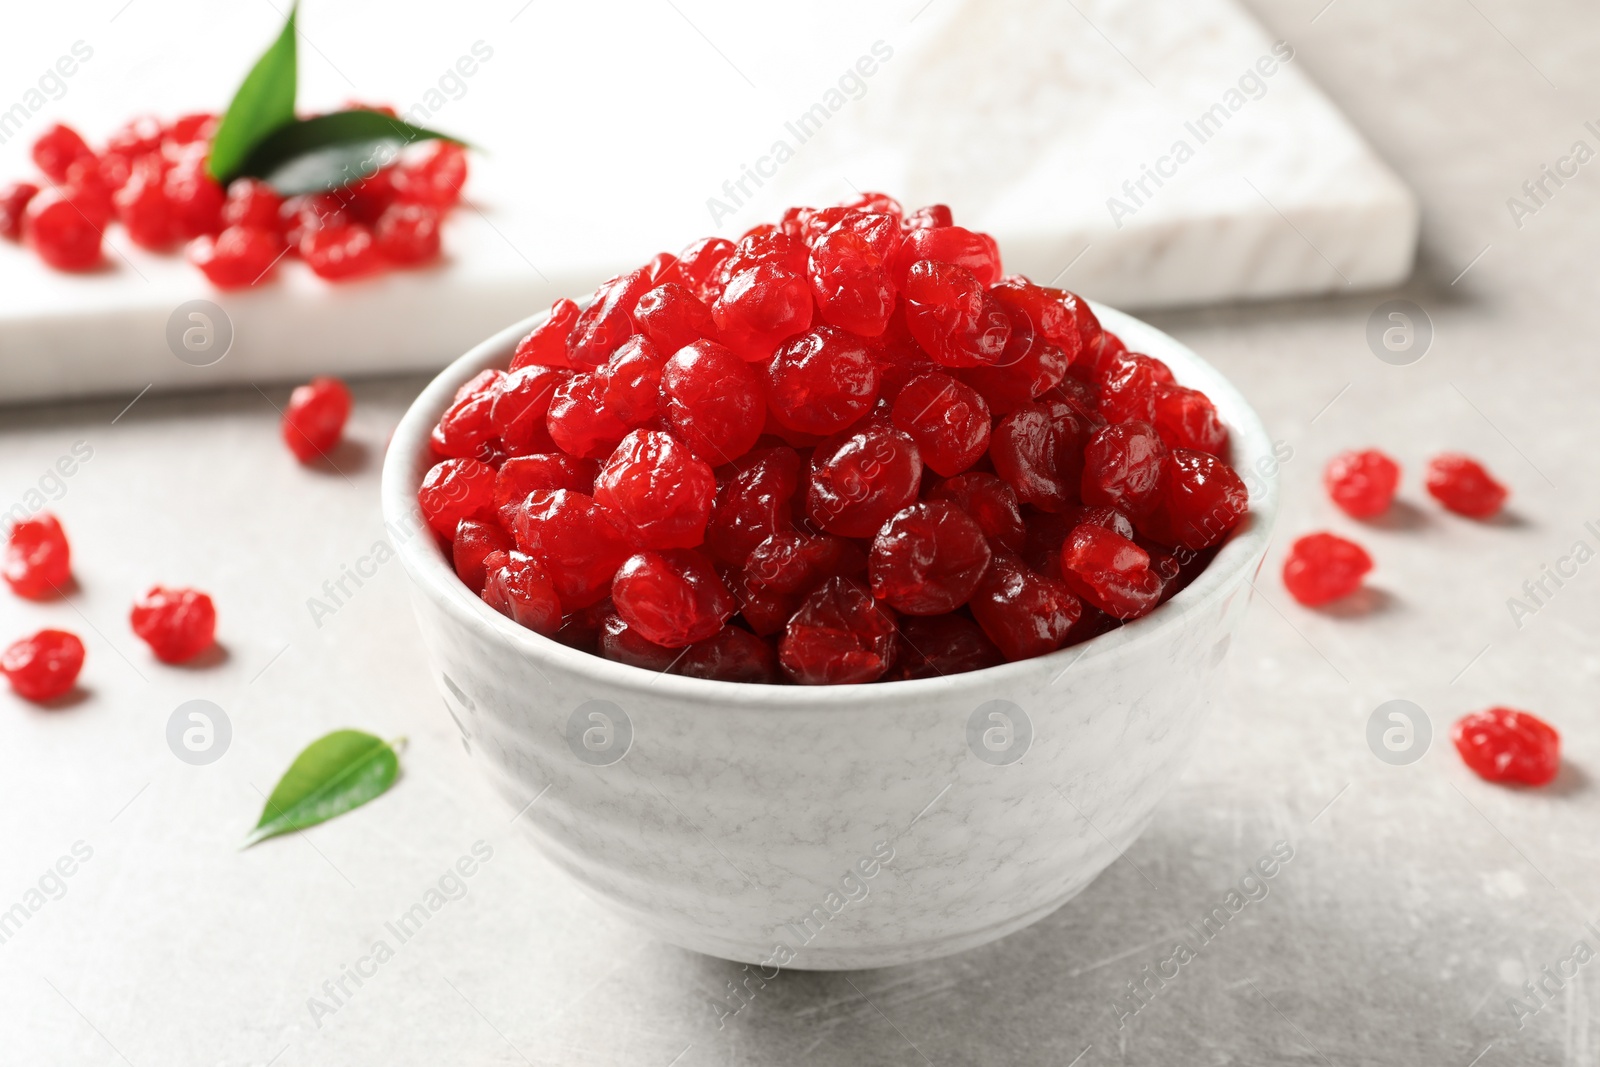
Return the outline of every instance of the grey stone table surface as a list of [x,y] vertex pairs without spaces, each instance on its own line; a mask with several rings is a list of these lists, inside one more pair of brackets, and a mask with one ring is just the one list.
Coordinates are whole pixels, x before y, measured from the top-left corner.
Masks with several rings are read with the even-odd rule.
[[[1600,19],[1577,2],[1260,0],[1257,12],[1421,196],[1422,261],[1406,291],[1155,316],[1236,380],[1289,448],[1282,527],[1232,657],[1233,671],[1190,767],[1141,839],[1079,897],[1031,929],[976,951],[920,966],[850,974],[782,974],[733,1015],[726,988],[738,968],[649,940],[607,915],[536,854],[478,779],[427,677],[398,566],[364,562],[384,536],[375,505],[379,454],[420,380],[362,382],[340,472],[294,465],[275,436],[284,387],[0,411],[0,505],[45,491],[75,538],[77,587],[65,601],[38,605],[0,597],[0,635],[56,624],[82,632],[89,646],[82,696],[72,707],[40,712],[0,695],[0,911],[25,904],[0,946],[0,1062],[23,1065],[679,1064],[1590,1064],[1600,1057],[1600,889],[1596,626],[1600,581],[1587,561],[1600,541],[1596,431],[1600,181],[1585,163],[1599,144],[1600,76],[1591,61]],[[409,738],[402,782],[370,807],[307,834],[237,851],[276,776],[307,740],[342,724]],[[1535,792],[1490,787],[1464,770],[1446,739],[1456,716],[1498,702],[1537,711],[1563,731],[1566,767],[1554,786]],[[192,669],[153,664],[125,626],[129,600],[154,581],[198,584],[218,598],[223,653]],[[1276,577],[1288,538],[1317,527],[1355,533],[1379,562],[1361,601],[1327,613],[1295,607]],[[1383,523],[1360,527],[1334,513],[1317,486],[1321,466],[1337,449],[1381,444],[1406,464],[1401,506]],[[1515,490],[1503,520],[1477,525],[1439,512],[1419,489],[1421,463],[1443,448],[1480,454]],[[207,767],[178,761],[164,739],[171,711],[190,698],[216,701],[233,725],[228,751]],[[1434,739],[1424,758],[1399,767],[1376,758],[1365,732],[1374,708],[1398,697],[1424,708]],[[1391,297],[1420,304],[1433,330],[1425,356],[1404,366],[1377,359],[1367,340],[1368,318]],[[1173,969],[1173,948],[1279,841],[1293,856],[1218,935]],[[384,926],[443,886],[444,903],[402,944]],[[306,605],[356,566],[374,575],[317,620]],[[382,937],[394,952],[358,982],[346,974]],[[493,853],[467,880],[447,877],[474,846]]]

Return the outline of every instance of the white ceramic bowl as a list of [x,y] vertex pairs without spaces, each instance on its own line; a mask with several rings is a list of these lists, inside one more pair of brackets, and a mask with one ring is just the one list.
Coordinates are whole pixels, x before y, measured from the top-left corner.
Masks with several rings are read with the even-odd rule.
[[1221,375],[1173,338],[1114,310],[1095,307],[1104,325],[1211,397],[1232,434],[1235,464],[1251,488],[1251,515],[1194,582],[1151,615],[1078,646],[1032,660],[936,679],[828,687],[757,686],[660,675],[576,651],[515,625],[466,591],[423,524],[414,494],[426,467],[428,433],[460,384],[485,367],[502,367],[537,317],[505,330],[450,365],[418,397],[394,434],[383,473],[383,514],[408,574],[433,676],[471,751],[543,852],[614,911],[668,942],[731,960],[805,969],[854,969],[920,961],[989,942],[1036,921],[1078,893],[1134,841],[1184,767],[1217,688],[1218,674],[1265,550],[1277,503],[1274,449],[1254,411]]

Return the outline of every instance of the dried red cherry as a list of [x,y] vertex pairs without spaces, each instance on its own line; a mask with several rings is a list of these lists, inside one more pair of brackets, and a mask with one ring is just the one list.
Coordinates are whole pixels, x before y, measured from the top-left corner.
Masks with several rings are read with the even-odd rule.
[[1168,447],[1204,452],[1220,457],[1227,456],[1229,440],[1228,432],[1211,401],[1201,392],[1176,385],[1156,385],[1152,393],[1152,420],[1155,430]]
[[897,680],[940,677],[994,666],[1004,662],[1004,657],[976,623],[959,614],[929,616],[907,616],[900,619],[896,659],[887,678]]
[[897,630],[894,612],[876,602],[870,592],[858,582],[848,577],[830,577],[808,596],[789,621],[779,644],[779,662],[790,678],[801,684],[851,684],[875,681],[888,671],[896,646]]
[[508,457],[496,473],[494,485],[494,507],[502,525],[509,530],[513,527],[516,510],[532,492],[566,489],[592,495],[599,466],[592,460],[580,459],[558,452]]
[[69,632],[51,629],[45,629],[11,644],[0,655],[0,669],[17,695],[32,702],[43,703],[65,694],[73,688],[83,663],[85,651],[81,640]]
[[682,649],[664,647],[646,639],[624,621],[613,609],[603,618],[599,629],[598,640],[600,654],[611,660],[658,673],[665,672],[685,654]]
[[191,242],[187,254],[189,262],[203,272],[211,283],[221,289],[244,288],[261,283],[270,277],[282,252],[282,244],[275,232],[244,226],[228,226],[216,236],[202,235]]
[[553,636],[560,627],[562,618],[561,604],[545,567],[538,559],[514,550],[495,552],[487,557],[484,565],[486,573],[481,595],[485,603],[521,626],[547,636]]
[[910,333],[933,361],[948,367],[973,367],[997,364],[1002,360],[1012,327],[1003,305],[983,291],[982,285],[972,273],[959,266],[932,260],[916,261],[905,280],[905,320]]
[[520,550],[543,561],[562,605],[569,610],[587,608],[609,595],[614,574],[631,550],[621,532],[591,496],[577,491],[561,489],[531,493],[517,509],[512,531]]
[[1365,550],[1356,543],[1326,532],[1318,532],[1296,539],[1282,569],[1284,585],[1298,602],[1307,606],[1320,606],[1353,593],[1360,587],[1363,577],[1373,568],[1373,562]]
[[1169,450],[1154,428],[1147,423],[1134,421],[1109,425],[1095,432],[1084,448],[1084,464],[1081,482],[1081,495],[1084,503],[1115,508],[1130,516],[1144,516],[1157,504],[1163,465]]
[[861,235],[850,230],[837,228],[824,233],[811,245],[808,278],[817,303],[817,312],[825,322],[864,337],[876,337],[883,332],[895,305],[895,290],[890,278],[890,271],[878,251]]
[[988,235],[951,225],[927,228],[914,228],[906,232],[897,261],[896,284],[900,284],[915,262],[922,260],[932,260],[959,267],[971,273],[982,286],[986,287],[998,281],[1002,275],[1000,254],[997,243]]
[[634,547],[662,549],[694,547],[702,543],[716,490],[712,468],[692,455],[670,432],[640,430],[629,433],[601,468],[595,483],[594,497]]
[[23,214],[23,234],[28,243],[46,264],[58,270],[79,271],[89,270],[100,263],[102,234],[79,207],[58,189],[52,188],[40,192],[30,200]]
[[572,375],[559,383],[552,394],[546,418],[546,426],[554,443],[563,451],[575,457],[594,459],[606,457],[631,430],[617,415],[605,407],[604,398],[606,384],[595,371]]
[[771,642],[735,625],[726,625],[714,635],[690,645],[672,667],[675,673],[691,677],[722,681],[761,684],[772,684],[781,680],[775,647]]
[[1376,517],[1388,509],[1396,492],[1400,476],[1400,467],[1381,451],[1369,449],[1343,453],[1331,459],[1324,473],[1324,484],[1332,501],[1353,518],[1364,519]]
[[985,535],[976,521],[947,500],[913,504],[896,513],[875,536],[869,558],[869,572],[874,595],[907,615],[936,615],[954,611],[972,597],[993,555]]
[[1556,730],[1528,712],[1498,706],[1467,715],[1454,723],[1452,740],[1462,758],[1473,771],[1486,780],[1499,783],[1513,782],[1534,786],[1546,785],[1557,776],[1560,766],[1560,736]]
[[452,561],[455,572],[464,584],[476,593],[483,593],[486,579],[486,559],[495,552],[507,553],[514,548],[514,540],[499,524],[469,520],[459,522],[452,546]]
[[870,425],[835,436],[817,447],[813,454],[807,494],[808,516],[823,529],[842,536],[866,538],[874,536],[889,517],[914,500],[920,487],[923,465],[917,445],[908,435],[892,427]]
[[20,240],[22,236],[23,215],[28,204],[39,191],[39,186],[28,182],[13,182],[0,189],[0,237],[15,241]]
[[1082,605],[1063,581],[1034,573],[1013,556],[999,554],[993,558],[989,569],[969,603],[973,617],[1009,662],[1047,654],[1061,647],[1082,611]]
[[708,558],[691,549],[640,552],[628,558],[616,573],[611,592],[619,616],[643,638],[668,648],[681,648],[714,635],[738,607]]
[[1050,512],[1058,512],[1078,501],[1084,461],[1084,446],[1088,436],[1088,424],[1065,402],[1047,399],[1023,406],[1002,418],[993,430],[989,454],[1000,477],[1011,485],[1020,501]]
[[52,514],[41,512],[31,517],[16,521],[11,528],[0,567],[0,573],[15,594],[26,598],[40,600],[63,592],[71,578],[70,547],[61,524]]
[[946,479],[933,487],[927,494],[928,501],[949,500],[974,519],[994,547],[1016,552],[1022,549],[1026,531],[1015,492],[995,474],[984,472],[970,472]]
[[639,299],[632,313],[634,321],[645,336],[663,353],[674,353],[681,348],[702,339],[716,339],[716,328],[709,307],[686,286],[675,282],[664,282],[645,292]]
[[588,307],[579,314],[567,341],[567,354],[572,367],[597,367],[605,363],[611,355],[633,332],[632,313],[640,298],[652,285],[647,269],[639,269],[607,280],[596,290]]
[[305,232],[298,244],[299,253],[314,273],[323,278],[334,281],[352,280],[369,275],[381,269],[383,262],[374,242],[371,231],[364,226],[353,223],[344,225],[336,225]]
[[730,477],[720,486],[706,530],[705,545],[715,558],[731,565],[742,567],[752,551],[772,534],[790,529],[792,525],[792,500],[799,485],[800,457],[793,448],[776,447],[746,454]]
[[759,373],[717,342],[699,341],[676,352],[666,363],[660,376],[661,410],[669,427],[695,455],[716,466],[732,461],[751,449],[760,435],[765,421],[766,409]]
[[1162,577],[1153,566],[1150,555],[1131,540],[1099,525],[1084,522],[1069,534],[1062,547],[1062,579],[1077,596],[1114,618],[1129,620],[1148,614],[1160,601],[1164,584]]
[[970,386],[946,374],[935,372],[913,379],[901,391],[891,407],[891,422],[916,441],[925,464],[937,474],[951,477],[969,468],[988,450],[991,428],[989,409],[982,396]]
[[454,399],[430,434],[431,445],[438,454],[458,458],[486,458],[496,429],[492,417],[493,409],[506,376],[502,371],[490,369],[479,373],[458,389]]
[[449,458],[435,465],[428,471],[418,491],[418,501],[427,523],[438,537],[452,539],[458,524],[463,519],[493,520],[495,516],[494,505],[495,469],[475,459]]
[[877,399],[880,375],[874,350],[858,336],[836,326],[817,326],[780,344],[766,370],[768,407],[774,419],[789,429],[824,436],[844,429],[870,410]]
[[866,557],[853,543],[830,535],[811,536],[792,531],[778,531],[756,546],[747,557],[737,582],[736,591],[744,618],[758,634],[766,635],[780,630],[806,597],[830,577],[864,578],[866,574]]
[[1149,516],[1134,515],[1135,524],[1143,534],[1165,545],[1198,551],[1220,543],[1236,527],[1248,510],[1248,492],[1241,479],[1227,464],[1210,454],[1176,448],[1164,458],[1157,504]]
[[132,630],[148,644],[156,658],[169,664],[186,662],[210,648],[214,642],[216,612],[211,598],[203,592],[186,588],[176,589],[154,586],[135,602],[130,615]]
[[489,428],[509,456],[523,456],[550,452],[554,445],[548,426],[548,414],[555,392],[561,384],[572,376],[570,371],[534,364],[511,372],[501,379],[489,399]]
[[580,314],[580,309],[573,301],[563,298],[555,302],[546,317],[521,340],[512,357],[510,370],[515,371],[530,365],[537,365],[566,368],[572,367],[567,354],[567,339]]
[[441,218],[437,208],[417,203],[394,203],[385,208],[373,224],[373,239],[378,254],[389,263],[401,266],[414,266],[430,262],[438,257],[441,247]]
[[1430,460],[1427,470],[1426,486],[1429,493],[1449,510],[1465,516],[1481,520],[1493,517],[1500,509],[1508,495],[1508,490],[1491,476],[1483,466],[1471,458],[1461,454],[1447,453]]
[[741,359],[752,362],[766,360],[784,339],[806,330],[811,324],[814,308],[810,288],[802,273],[772,262],[761,262],[733,274],[712,306],[712,313],[722,342]]
[[287,446],[300,462],[307,463],[331,451],[338,445],[351,409],[351,394],[342,381],[329,377],[317,377],[293,390],[282,416],[281,433]]

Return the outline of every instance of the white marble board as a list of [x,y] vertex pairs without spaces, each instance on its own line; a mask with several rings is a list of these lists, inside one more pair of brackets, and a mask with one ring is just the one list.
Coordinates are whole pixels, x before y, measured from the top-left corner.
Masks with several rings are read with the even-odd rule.
[[[1410,272],[1419,217],[1414,198],[1299,68],[1292,41],[1277,44],[1231,0],[1023,0],[1003,5],[943,0],[862,8],[841,3],[758,9],[727,2],[556,4],[484,2],[449,5],[310,4],[302,13],[302,106],[331,107],[351,98],[392,103],[490,150],[475,160],[470,203],[450,224],[447,261],[433,269],[331,288],[292,263],[275,284],[250,294],[217,294],[180,259],[140,253],[113,227],[107,269],[89,277],[56,275],[12,245],[0,245],[0,402],[299,378],[316,372],[358,374],[437,367],[508,321],[709,231],[731,236],[793,202],[830,202],[867,187],[954,205],[958,220],[998,236],[1011,268],[1132,309],[1391,285]],[[279,19],[272,5],[212,8],[193,0],[142,0],[92,13],[41,6],[16,13],[24,25],[0,42],[0,70],[43,71],[80,39],[94,54],[0,146],[0,180],[28,173],[27,145],[51,120],[68,120],[98,138],[137,109],[169,114],[220,104]],[[173,357],[166,334],[173,309],[197,297],[217,302],[232,323],[232,348],[217,364],[198,368]],[[490,56],[462,77],[455,65],[475,47]]]

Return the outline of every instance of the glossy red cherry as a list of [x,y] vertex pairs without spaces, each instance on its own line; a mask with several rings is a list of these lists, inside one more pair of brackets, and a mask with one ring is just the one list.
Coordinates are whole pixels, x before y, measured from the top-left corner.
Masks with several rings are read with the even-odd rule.
[[269,279],[283,251],[282,243],[274,232],[243,226],[229,226],[216,236],[202,235],[191,243],[188,250],[189,261],[204,273],[211,283],[221,289],[239,289],[259,284]]
[[438,537],[448,540],[454,536],[458,523],[463,519],[480,519],[491,522],[495,517],[494,496],[496,473],[494,468],[475,459],[451,457],[436,464],[426,473],[418,493],[419,505],[429,526]]
[[813,455],[807,495],[808,514],[811,520],[828,532],[843,536],[865,538],[875,536],[882,524],[903,507],[913,501],[918,493],[923,467],[919,449],[911,437],[892,427],[871,425],[835,436],[817,447]]
[[163,662],[176,664],[188,661],[211,647],[214,642],[216,612],[211,598],[203,592],[187,588],[173,589],[155,585],[133,605],[130,618],[133,631],[149,645],[154,655]]
[[771,416],[785,427],[809,434],[824,436],[845,429],[871,409],[877,398],[880,375],[875,352],[861,337],[834,326],[817,326],[780,344],[766,370],[766,395]]
[[1062,578],[1077,596],[1114,618],[1129,620],[1148,614],[1160,601],[1164,585],[1162,577],[1152,565],[1150,554],[1129,539],[1102,526],[1084,522],[1067,536],[1062,549]]
[[1555,779],[1560,769],[1560,737],[1557,731],[1530,713],[1504,707],[1494,707],[1485,711],[1469,714],[1456,722],[1452,730],[1452,740],[1463,760],[1479,776],[1491,782],[1542,786]]
[[1398,487],[1400,472],[1399,465],[1379,450],[1368,449],[1343,453],[1333,458],[1325,469],[1324,484],[1331,499],[1347,514],[1356,519],[1370,519],[1382,514],[1389,508]]
[[1468,517],[1481,520],[1492,518],[1501,508],[1509,493],[1505,487],[1493,478],[1481,464],[1466,455],[1450,453],[1436,457],[1428,463],[1426,485],[1429,493],[1449,510]]
[[63,528],[54,515],[41,511],[34,516],[16,521],[11,528],[0,564],[0,573],[15,594],[30,599],[41,600],[63,593],[71,578],[71,558],[70,547]]
[[630,433],[602,466],[595,483],[594,496],[633,547],[655,549],[688,548],[702,544],[716,489],[711,467],[694,456],[670,432],[641,430]]
[[673,354],[662,368],[660,382],[661,410],[669,427],[695,455],[715,466],[733,461],[750,449],[760,435],[767,411],[759,373],[723,346],[712,341],[699,341]]
[[0,237],[14,241],[20,240],[22,236],[23,215],[28,204],[39,191],[39,186],[29,182],[14,182],[0,188]]
[[281,426],[283,441],[303,464],[330,452],[339,444],[353,403],[349,390],[339,378],[319,377],[294,389],[285,408]]
[[1028,659],[1054,651],[1062,646],[1082,612],[1082,605],[1063,581],[1035,573],[1014,557],[1002,554],[995,557],[969,604],[972,615],[1008,661]]
[[493,552],[484,562],[485,578],[481,596],[486,604],[526,628],[547,636],[553,635],[560,628],[562,618],[561,603],[544,565],[537,559],[514,550]]
[[62,192],[53,188],[40,192],[29,201],[23,213],[22,231],[27,242],[47,265],[63,271],[84,271],[96,267],[101,261],[101,232],[83,211]]
[[913,380],[902,389],[891,408],[891,422],[915,440],[926,465],[939,475],[952,476],[970,468],[989,448],[991,425],[989,409],[982,396],[970,386],[944,373],[929,373]]
[[1164,459],[1156,505],[1148,516],[1132,516],[1140,532],[1164,545],[1197,551],[1222,543],[1248,512],[1248,492],[1241,479],[1227,464],[1210,454],[1176,448]]
[[1005,661],[1000,651],[975,622],[957,613],[931,616],[905,616],[900,619],[896,659],[887,678],[893,680],[942,677],[997,665]]
[[742,567],[751,552],[771,535],[792,528],[792,500],[799,485],[800,457],[793,448],[776,447],[748,453],[719,487],[711,516],[706,527],[705,545],[715,558],[725,563]]
[[1319,606],[1347,596],[1360,588],[1363,577],[1373,568],[1373,562],[1367,552],[1356,543],[1326,532],[1318,532],[1296,539],[1282,569],[1285,586],[1298,602],[1307,606]]
[[1020,552],[1027,533],[1014,490],[996,475],[985,472],[970,472],[940,481],[926,494],[929,501],[948,500],[976,521],[994,548]]
[[1083,503],[1115,508],[1128,515],[1146,515],[1157,505],[1163,465],[1169,449],[1152,425],[1141,422],[1125,422],[1105,426],[1092,435],[1085,446],[1081,493]]
[[790,620],[779,643],[779,663],[790,678],[801,684],[851,684],[875,681],[888,671],[895,652],[897,633],[894,611],[875,601],[871,593],[856,580],[844,577],[831,577],[809,595]]
[[714,635],[738,607],[708,558],[692,549],[640,552],[628,558],[617,572],[611,590],[618,615],[643,638],[668,648],[681,648]]
[[782,341],[804,331],[811,325],[814,309],[810,287],[803,274],[803,266],[799,271],[771,262],[761,262],[733,274],[712,306],[712,313],[722,342],[741,359],[753,362],[767,360]]
[[487,576],[486,561],[494,552],[509,553],[514,547],[514,539],[497,523],[469,520],[459,522],[451,548],[451,559],[455,572],[462,582],[476,593],[482,594]]
[[564,608],[575,611],[596,604],[610,594],[612,579],[631,548],[606,512],[588,494],[562,489],[531,493],[517,509],[512,531],[519,549],[543,562]]
[[85,654],[82,641],[70,632],[52,629],[45,629],[11,644],[0,655],[0,672],[5,675],[14,692],[24,699],[37,703],[50,701],[71,691],[81,670]]
[[965,604],[975,591],[991,559],[992,552],[979,524],[948,500],[913,504],[896,513],[875,536],[869,558],[869,572],[874,595],[900,612],[910,615],[937,615],[951,612]]
[[686,676],[721,681],[757,684],[772,684],[781,681],[775,644],[735,625],[725,626],[714,635],[690,645],[672,667],[674,672]]

